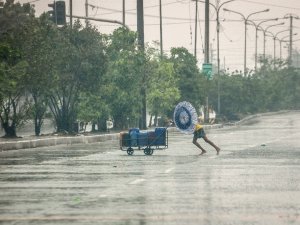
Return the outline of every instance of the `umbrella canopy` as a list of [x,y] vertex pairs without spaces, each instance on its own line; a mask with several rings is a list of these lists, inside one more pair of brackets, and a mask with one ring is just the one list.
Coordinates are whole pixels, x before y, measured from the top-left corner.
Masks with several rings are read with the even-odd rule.
[[196,125],[197,121],[197,113],[195,109],[192,104],[186,101],[184,101],[179,103],[178,103],[174,111],[174,122],[178,130],[184,133],[188,134],[193,133],[195,125]]

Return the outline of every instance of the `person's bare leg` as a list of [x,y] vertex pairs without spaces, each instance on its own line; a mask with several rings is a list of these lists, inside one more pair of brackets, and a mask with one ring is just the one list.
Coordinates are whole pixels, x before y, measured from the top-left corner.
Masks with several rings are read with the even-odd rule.
[[202,148],[202,147],[197,141],[197,139],[193,138],[193,144],[197,146],[202,152],[199,154],[202,155],[206,153],[206,150]]
[[218,156],[220,151],[220,148],[217,146],[205,136],[203,138],[205,141],[206,142],[208,143],[216,149],[217,153]]

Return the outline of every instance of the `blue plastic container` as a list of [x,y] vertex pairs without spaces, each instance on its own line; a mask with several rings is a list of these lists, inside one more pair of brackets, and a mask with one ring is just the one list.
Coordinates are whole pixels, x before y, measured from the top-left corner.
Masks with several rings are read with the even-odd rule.
[[149,143],[148,138],[148,132],[142,132],[138,133],[138,145],[141,146],[148,146]]
[[130,145],[134,147],[137,146],[138,146],[138,135],[140,132],[139,133],[139,128],[133,128],[129,130],[130,140]]
[[160,128],[155,128],[155,142],[154,140],[155,145],[159,146],[164,145],[166,145],[166,129],[168,128],[162,127],[158,127]]

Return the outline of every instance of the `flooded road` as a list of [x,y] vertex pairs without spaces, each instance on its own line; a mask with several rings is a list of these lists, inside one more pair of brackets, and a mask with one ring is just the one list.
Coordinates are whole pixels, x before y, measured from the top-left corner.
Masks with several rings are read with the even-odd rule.
[[169,149],[157,151],[151,156],[145,156],[143,151],[137,151],[131,156],[120,150],[118,141],[113,141],[84,145],[60,146],[0,152],[0,224],[19,225],[33,224],[42,225],[50,224],[69,225],[89,224],[126,225],[171,225],[175,224],[236,225],[270,224],[275,225],[300,224],[300,112],[290,112],[256,117],[243,125],[208,130],[206,136],[221,148],[221,153],[217,156],[215,150],[201,139],[199,143],[208,150],[206,155],[198,156],[199,152],[192,142],[192,136],[178,133],[169,133]]

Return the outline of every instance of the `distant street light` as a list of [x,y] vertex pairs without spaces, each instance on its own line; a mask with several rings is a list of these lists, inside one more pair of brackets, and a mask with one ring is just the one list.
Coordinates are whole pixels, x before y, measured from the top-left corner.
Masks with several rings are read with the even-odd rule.
[[[224,5],[231,2],[236,1],[234,0],[224,1],[220,6],[217,6],[211,3],[209,3],[214,9],[216,11],[216,15],[217,31],[217,66],[218,86],[218,114],[220,114],[220,86],[219,82],[220,70],[220,56],[219,52],[220,48],[220,38],[219,40],[220,27],[219,12],[223,5]],[[205,3],[205,1],[199,0],[198,1],[198,2]],[[197,0],[192,0],[195,1]]]
[[274,62],[275,64],[276,52],[276,39],[278,39],[278,37],[277,36],[282,33],[285,32],[289,31],[289,29],[285,29],[287,30],[283,30],[278,32],[273,36],[274,44]]
[[276,20],[277,22],[278,18],[273,18],[275,19],[270,19],[264,20],[257,24],[254,21],[250,20],[247,21],[251,22],[252,25],[254,25],[256,31],[255,32],[255,73],[257,70],[257,61],[258,55],[257,51],[258,41],[258,31],[260,27],[262,24],[267,22]]
[[265,62],[265,55],[266,41],[266,34],[270,28],[275,26],[284,25],[284,22],[280,23],[267,26],[264,30],[262,27],[260,27],[263,32],[264,37],[263,44],[264,44],[263,47],[263,59]]
[[247,63],[246,65],[247,61],[246,62],[247,55],[247,26],[249,18],[254,15],[257,14],[265,12],[268,12],[269,10],[270,9],[266,9],[264,10],[251,13],[247,16],[244,16],[242,13],[235,11],[224,8],[223,10],[229,12],[235,13],[242,16],[242,17],[244,21],[245,26],[244,43],[244,75],[248,74],[247,73]]
[[283,39],[285,39],[291,35],[287,35],[285,36],[280,39],[279,38],[280,48],[280,60],[282,60],[282,42],[288,42]]
[[[282,42],[290,42],[285,40],[287,37],[290,37],[290,35],[287,35],[285,36],[280,39],[278,39],[280,43],[280,60],[282,60]],[[292,40],[295,41],[299,41],[300,39],[296,39],[298,40]],[[294,33],[293,36],[298,34],[296,33]]]
[[300,18],[296,15],[288,14],[284,16],[285,19],[289,18],[290,22],[290,34],[289,38],[290,36],[289,45],[289,53],[288,64],[291,65],[292,63],[292,51],[293,47],[292,49],[293,39],[292,40],[293,36],[293,19],[297,19],[298,21]]

